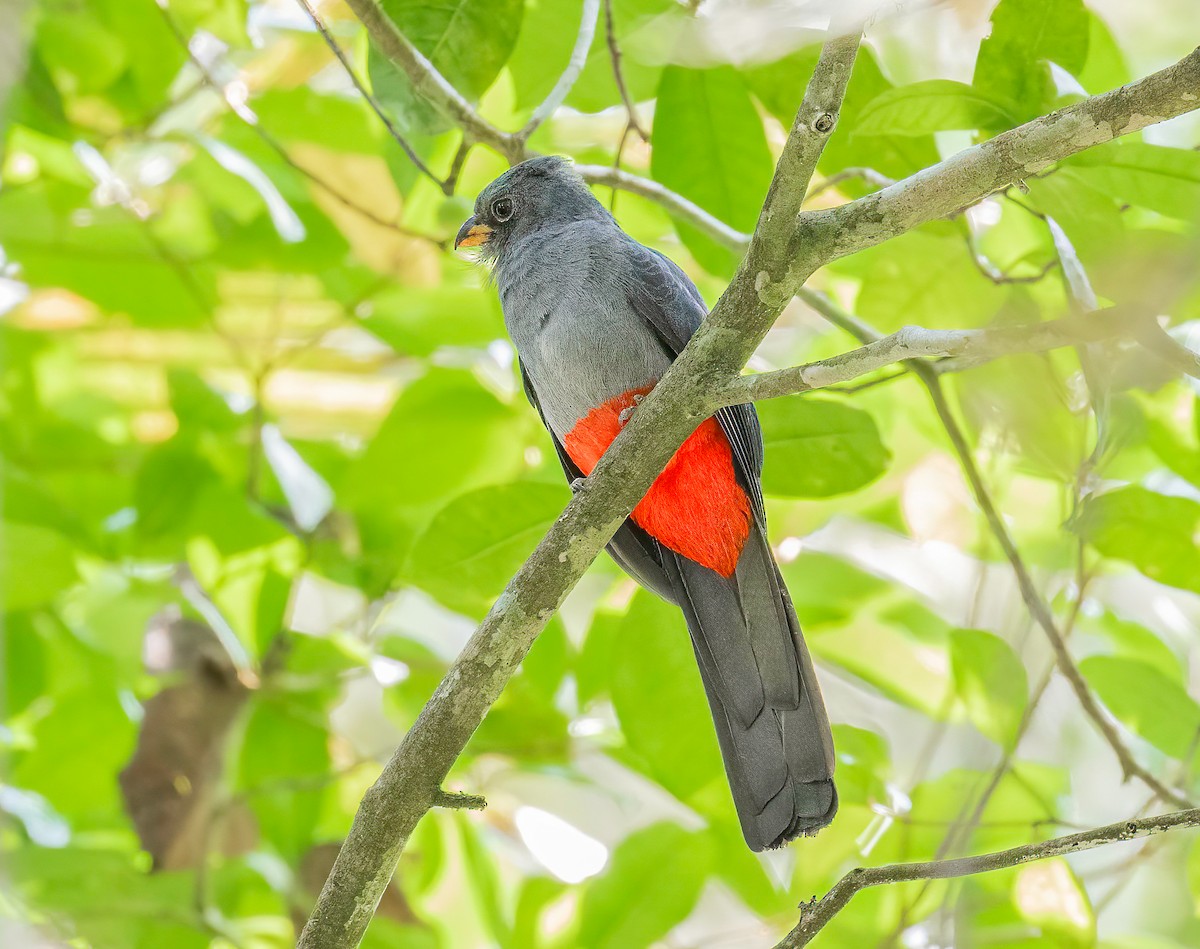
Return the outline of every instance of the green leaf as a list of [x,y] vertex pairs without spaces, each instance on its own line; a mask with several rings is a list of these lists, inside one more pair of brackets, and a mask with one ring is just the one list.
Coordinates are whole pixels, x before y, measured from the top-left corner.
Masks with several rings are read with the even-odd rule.
[[318,818],[325,786],[319,779],[330,771],[327,731],[321,719],[316,695],[292,695],[285,696],[260,696],[255,700],[246,726],[240,754],[239,783],[242,790],[246,791],[263,835],[287,859],[296,860],[308,850]]
[[1013,103],[1016,108],[1016,118],[1022,121],[1043,113],[1056,97],[1049,64],[1053,63],[1070,73],[1078,75],[1087,61],[1089,34],[1089,15],[1082,0],[1002,0],[991,15],[992,33],[981,44],[972,84],[983,94]]
[[1106,22],[1097,13],[1089,12],[1090,25],[1087,58],[1083,67],[1077,74],[1080,83],[1090,94],[1101,94],[1130,82],[1132,78],[1124,53]]
[[1133,621],[1119,619],[1111,614],[1106,614],[1097,624],[1099,631],[1109,639],[1117,655],[1140,661],[1153,666],[1170,679],[1181,684],[1186,684],[1183,667],[1179,658],[1168,644],[1153,631]]
[[682,800],[686,800],[709,784],[725,782],[711,716],[703,691],[690,639],[679,610],[644,591],[637,592],[616,628],[610,664],[612,702],[629,749],[634,753],[639,767]]
[[871,101],[861,113],[853,129],[853,134],[871,136],[887,135],[920,136],[940,131],[990,128],[1015,123],[1005,103],[994,99],[965,84],[949,80],[928,80],[888,90]]
[[[898,179],[936,163],[939,157],[932,136],[857,136],[856,132],[864,112],[875,99],[894,88],[882,71],[872,50],[864,45],[859,51],[839,115],[837,132],[828,142],[820,158],[819,169],[822,174],[831,175],[849,168],[868,167],[886,176]],[[744,69],[743,74],[759,101],[787,129],[792,125],[803,94],[806,78],[812,74],[819,52],[819,46],[810,46],[773,63]],[[838,189],[856,197],[875,188],[851,179]]]
[[486,923],[488,931],[498,945],[504,946],[510,943],[513,925],[509,922],[502,900],[500,878],[495,859],[486,847],[470,818],[458,813],[456,820],[460,833],[468,876],[478,909]]
[[[443,4],[430,4],[422,0],[381,0],[382,9],[405,36],[459,92],[472,102],[477,101],[492,83],[512,52],[520,31],[524,5],[523,0],[450,0]],[[405,127],[428,134],[444,131],[451,126],[412,86],[406,75],[393,65],[372,45],[368,61],[368,70],[376,96],[392,110]]]
[[1184,761],[1193,753],[1197,736],[1200,732],[1200,704],[1190,697],[1182,685],[1166,676],[1156,666],[1125,656],[1092,656],[1080,662],[1080,669],[1087,681],[1114,716],[1132,731],[1163,752]]
[[589,884],[582,897],[578,944],[593,949],[627,949],[654,944],[691,913],[711,868],[711,849],[704,837],[668,823],[658,823],[634,833],[616,848],[606,871]]
[[[762,123],[739,74],[730,67],[696,70],[671,65],[664,70],[659,88],[652,139],[651,173],[654,179],[679,193],[734,228],[748,232],[753,229],[771,179],[772,163]],[[737,256],[686,225],[676,224],[681,238],[700,263],[714,273],[730,273]]]
[[1090,185],[1125,202],[1147,208],[1170,217],[1192,222],[1200,217],[1200,152],[1190,149],[1174,148],[1137,142],[1113,144],[1084,152],[1069,164],[1082,179]]
[[965,706],[969,719],[985,735],[1006,749],[1011,746],[1017,735],[1028,700],[1028,686],[1026,672],[1020,660],[1006,641],[990,633],[960,628],[951,634],[950,655],[956,694]]
[[1138,486],[1127,486],[1089,499],[1074,526],[1077,532],[1102,554],[1131,563],[1147,576],[1159,582],[1200,592],[1200,546],[1196,543],[1200,532],[1200,504],[1187,498],[1166,496]]
[[505,331],[496,296],[477,288],[455,287],[424,288],[397,284],[374,296],[364,308],[370,310],[362,319],[362,326],[402,354],[427,356],[444,346],[485,348],[489,343],[504,336]]
[[763,476],[763,492],[773,496],[799,498],[836,496],[857,490],[878,478],[886,469],[890,456],[882,442],[876,422],[868,413],[839,402],[804,397],[770,400],[758,405],[766,455]]
[[879,329],[889,333],[909,324],[938,328],[981,326],[1004,306],[1007,294],[984,277],[974,262],[962,232],[947,223],[940,223],[906,233],[883,246],[865,252],[847,264],[862,281],[856,304],[857,312]]
[[523,464],[525,420],[481,386],[470,373],[436,369],[404,389],[368,447],[346,473],[342,501],[377,518],[381,512],[427,508],[473,486],[510,479]]
[[62,92],[74,95],[100,92],[106,89],[121,76],[129,63],[128,52],[120,36],[107,28],[101,20],[86,10],[77,10],[66,16],[44,13],[39,26],[36,41],[41,56]]
[[0,525],[0,592],[3,596],[3,606],[6,611],[27,609],[48,604],[61,592],[71,586],[77,579],[74,548],[66,537],[54,530],[36,525],[3,521]]
[[[613,35],[621,53],[621,74],[632,101],[636,103],[654,98],[663,69],[662,48],[691,17],[690,13],[673,0],[612,0]],[[605,14],[602,10],[594,39],[584,68],[566,101],[566,105],[584,112],[598,112],[622,102],[615,80],[605,24]],[[578,30],[579,4],[560,0],[537,0],[538,14],[527,14],[531,20],[536,15],[538,24],[556,24],[559,31],[573,38]],[[535,57],[545,46],[545,37],[531,31],[528,56]],[[512,63],[519,89],[532,70],[527,66],[518,67],[515,53]],[[544,54],[539,68],[544,70],[554,59]],[[542,8],[556,8],[558,12],[552,15]],[[527,24],[522,33],[534,29]]]
[[437,513],[411,551],[407,572],[408,578],[449,605],[486,608],[560,514],[571,496],[565,487],[525,481],[482,488],[457,497]]

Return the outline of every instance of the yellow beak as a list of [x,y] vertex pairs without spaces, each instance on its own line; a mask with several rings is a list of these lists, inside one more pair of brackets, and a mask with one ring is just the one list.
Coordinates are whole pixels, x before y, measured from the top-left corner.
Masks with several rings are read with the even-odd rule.
[[488,242],[493,229],[486,225],[477,223],[472,215],[462,226],[458,232],[454,244],[455,249],[462,247],[472,247],[484,245]]

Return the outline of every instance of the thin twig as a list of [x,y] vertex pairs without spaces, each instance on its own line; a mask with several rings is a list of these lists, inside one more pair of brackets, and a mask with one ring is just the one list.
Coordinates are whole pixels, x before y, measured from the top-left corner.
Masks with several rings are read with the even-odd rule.
[[565,100],[585,66],[595,33],[601,0],[583,0],[579,31],[567,65],[549,94],[535,109],[526,125],[516,133],[516,139],[523,144],[533,133]]
[[613,0],[604,0],[605,28],[607,45],[609,52],[614,80],[627,114],[628,126],[639,135],[643,142],[650,142],[650,137],[640,124],[635,107],[625,82],[621,66],[621,53],[616,35],[613,8]]
[[438,71],[431,61],[406,38],[375,0],[347,0],[347,4],[363,24],[378,49],[406,75],[416,91],[448,119],[462,129],[472,140],[492,147],[511,162],[519,161],[524,155],[524,144],[516,135],[502,131],[481,117],[472,104]]
[[656,182],[610,166],[598,165],[576,165],[576,171],[589,183],[619,189],[651,200],[680,220],[703,230],[720,244],[737,252],[743,252],[748,244],[748,236],[715,218],[696,204]]
[[297,0],[309,17],[329,48],[340,63],[354,86],[367,102],[393,139],[418,170],[436,183],[445,192],[446,182],[436,176],[423,161],[400,132],[374,96],[360,79],[345,53],[308,0]]
[[776,949],[799,949],[809,943],[850,901],[857,892],[870,887],[914,881],[951,879],[1019,866],[1027,863],[1066,855],[1175,830],[1200,826],[1200,807],[1147,818],[1119,822],[1087,831],[987,854],[943,860],[855,869],[846,874],[820,899],[803,905],[799,924],[777,945]]
[[406,227],[395,221],[383,217],[371,209],[358,203],[343,192],[303,166],[294,159],[280,141],[257,121],[257,117],[253,115],[254,121],[248,121],[244,113],[246,106],[236,107],[230,101],[225,87],[192,51],[187,37],[177,22],[164,5],[156,4],[170,32],[186,52],[190,62],[208,86],[220,97],[230,111],[240,119],[287,165],[337,201],[366,219],[381,226],[411,237],[436,244],[440,243],[437,239]]
[[[1185,808],[1192,802],[1179,791],[1170,788],[1137,762],[1109,717],[1100,706],[1073,660],[1049,607],[1038,591],[1019,551],[984,482],[966,438],[945,397],[939,374],[923,359],[905,359],[905,366],[916,375],[927,390],[981,511],[1015,574],[1022,597],[1034,620],[1046,635],[1054,652],[1059,670],[1070,684],[1084,710],[1093,721],[1118,758],[1126,778],[1136,777],[1166,801]],[[861,340],[870,340],[869,345],[894,341],[905,332],[884,338],[872,327],[819,294],[811,294],[804,297],[829,319]],[[1123,315],[1119,307],[1088,314],[1076,314],[1053,323],[1072,321],[1080,327],[1096,324],[1107,314]],[[1052,323],[1038,324],[1048,328]],[[795,370],[780,370],[789,374]]]
[[842,170],[822,180],[810,188],[805,198],[806,203],[813,200],[818,196],[849,180],[861,180],[870,186],[879,189],[895,184],[895,180],[869,167],[851,167]]

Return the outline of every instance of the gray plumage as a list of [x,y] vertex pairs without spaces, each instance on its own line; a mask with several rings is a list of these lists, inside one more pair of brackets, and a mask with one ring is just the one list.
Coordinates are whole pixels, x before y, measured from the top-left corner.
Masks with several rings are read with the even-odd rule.
[[[562,444],[578,420],[607,400],[656,383],[700,323],[707,309],[691,281],[669,259],[629,238],[565,161],[545,156],[516,165],[485,189],[458,237],[487,232],[482,255],[491,262],[507,329],[517,350],[525,391],[550,433],[568,480],[582,475]],[[689,628],[743,832],[752,850],[774,847],[827,825],[837,809],[832,739],[817,679],[787,592],[768,545],[760,485],[762,442],[756,414],[750,405],[720,411],[716,417],[731,446],[737,480],[750,499],[751,529],[732,576],[726,577],[667,548],[631,521],[626,521],[608,547],[612,556],[636,581],[682,609]]]

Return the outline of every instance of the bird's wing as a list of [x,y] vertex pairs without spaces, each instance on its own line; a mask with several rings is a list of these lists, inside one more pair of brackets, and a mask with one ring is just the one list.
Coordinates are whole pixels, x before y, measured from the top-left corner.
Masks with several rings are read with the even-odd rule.
[[[672,359],[680,353],[707,313],[707,309],[696,287],[677,265],[659,252],[630,240],[629,245],[633,276],[626,290],[627,300],[638,315],[648,323]],[[762,523],[765,519],[760,480],[764,457],[761,428],[754,407],[748,403],[718,410],[716,418],[731,445],[740,479],[748,492],[755,511]]]
[[[622,569],[642,585],[669,602],[678,603],[672,584],[664,571],[657,542],[634,524],[632,520],[627,519],[613,536],[608,545],[609,553]],[[570,458],[562,444],[547,422],[534,387],[523,365],[518,362],[523,388],[527,399],[535,409],[552,441],[560,463],[569,482],[582,478],[583,474]]]

